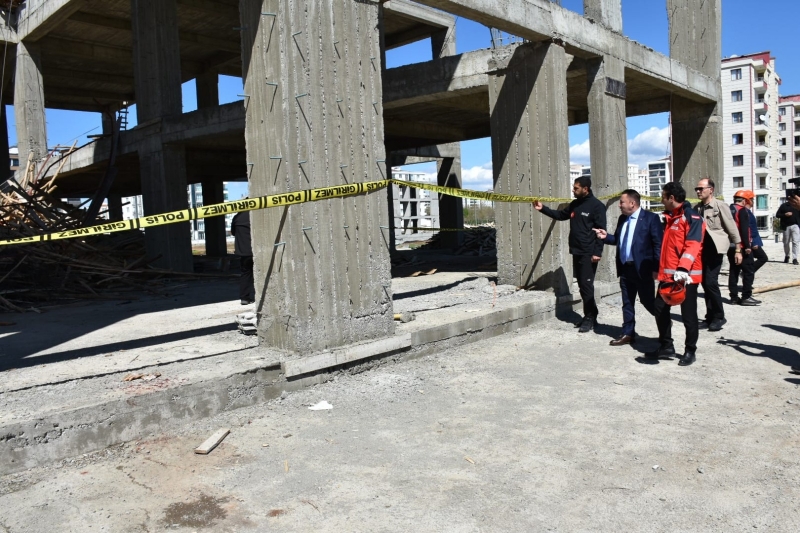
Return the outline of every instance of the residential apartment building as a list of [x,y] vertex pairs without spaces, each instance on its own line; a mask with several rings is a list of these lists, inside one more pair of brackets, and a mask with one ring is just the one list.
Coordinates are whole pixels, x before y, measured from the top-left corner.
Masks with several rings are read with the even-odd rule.
[[[144,213],[143,204],[141,195],[137,196],[122,198],[123,208],[123,219],[131,219],[143,217]],[[198,183],[189,185],[187,189],[189,208],[195,208],[203,206],[203,200],[202,185]],[[192,240],[194,242],[205,241],[205,223],[204,219],[190,221]],[[229,234],[232,220],[234,215],[225,215],[226,223],[226,234]],[[228,201],[228,189],[226,184],[223,189],[224,195],[224,201]]]
[[722,99],[724,174],[721,191],[726,201],[731,202],[735,191],[743,188],[753,190],[756,196],[754,211],[760,232],[764,236],[771,234],[774,215],[781,201],[785,180],[781,175],[781,154],[785,152],[788,162],[789,150],[779,150],[780,144],[779,125],[787,122],[779,120],[779,87],[781,80],[775,70],[775,60],[768,51],[744,56],[733,56],[722,60]]
[[781,203],[786,202],[785,188],[796,188],[788,183],[788,179],[800,178],[800,95],[792,95],[779,98],[778,117],[779,152],[778,169],[781,179]]
[[[439,206],[438,195],[427,190],[393,184],[393,194],[394,204],[393,209],[396,238],[401,238],[406,232],[415,233],[418,228],[432,228],[439,227]],[[392,170],[392,178],[399,181],[411,181],[435,184],[436,176],[418,172],[411,172],[403,170]]]
[[[643,172],[637,164],[628,164],[628,183],[627,188],[635,190],[644,197],[649,196],[649,181],[647,172]],[[642,199],[641,206],[644,209],[650,209],[650,201],[648,200]]]
[[[660,198],[663,187],[666,183],[672,181],[671,174],[671,158],[667,157],[659,160],[647,163],[648,196]],[[659,211],[663,210],[663,206],[662,202],[650,201],[649,208]]]

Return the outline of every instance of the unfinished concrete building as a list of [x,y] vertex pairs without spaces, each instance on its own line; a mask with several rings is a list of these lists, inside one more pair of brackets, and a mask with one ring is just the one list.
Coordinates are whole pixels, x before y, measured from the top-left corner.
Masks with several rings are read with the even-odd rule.
[[[41,162],[47,149],[44,108],[112,113],[136,103],[139,125],[115,135],[113,120],[104,120],[106,136],[70,154],[59,176],[59,194],[90,197],[98,189],[113,150],[117,174],[107,196],[112,207],[121,197],[142,193],[146,215],[186,208],[186,183],[203,183],[206,203],[222,202],[222,181],[248,180],[251,196],[386,179],[393,165],[437,160],[440,184],[460,187],[460,141],[491,137],[496,192],[569,198],[568,126],[589,122],[592,174],[598,196],[627,187],[626,117],[670,111],[675,179],[693,181],[704,175],[721,175],[720,73],[721,0],[667,0],[670,52],[669,58],[623,36],[621,0],[585,0],[585,17],[546,0],[30,0],[14,3],[0,30],[7,47],[3,102],[14,105],[20,158]],[[260,211],[253,215],[260,339],[268,345],[306,354],[394,334],[390,278],[391,220],[386,190],[367,195]],[[569,295],[571,275],[566,244],[567,226],[536,215],[527,203],[497,206],[498,276],[501,282]],[[189,233],[180,223],[146,230],[147,253],[160,256],[160,266],[182,271],[192,269]],[[524,38],[527,42],[456,55],[455,16],[467,18]],[[386,70],[385,50],[430,37],[433,60]],[[242,101],[219,106],[218,75],[242,76],[244,83]],[[206,220],[207,253],[224,253],[224,219]],[[459,198],[443,198],[439,208],[443,227],[460,227],[463,222]],[[196,80],[198,110],[182,113],[181,83]],[[598,279],[613,280],[612,260],[604,260]]]

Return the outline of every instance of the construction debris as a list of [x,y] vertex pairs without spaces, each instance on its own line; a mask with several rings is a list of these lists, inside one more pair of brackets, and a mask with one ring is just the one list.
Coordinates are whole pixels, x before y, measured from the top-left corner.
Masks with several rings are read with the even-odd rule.
[[[493,223],[479,226],[467,227],[461,234],[463,237],[463,244],[453,252],[455,255],[476,256],[496,256],[497,252],[496,241],[496,229]],[[437,249],[441,248],[442,233],[437,233],[426,242],[420,249]]]
[[393,319],[399,321],[403,323],[407,323],[415,320],[417,318],[413,312],[406,312],[404,313],[395,313]]
[[230,429],[224,428],[220,429],[211,436],[198,447],[194,451],[195,454],[201,454],[205,455],[209,453],[222,442],[223,439],[230,433]]
[[247,312],[236,315],[236,321],[240,332],[246,335],[253,335],[257,333],[257,315],[253,312]]

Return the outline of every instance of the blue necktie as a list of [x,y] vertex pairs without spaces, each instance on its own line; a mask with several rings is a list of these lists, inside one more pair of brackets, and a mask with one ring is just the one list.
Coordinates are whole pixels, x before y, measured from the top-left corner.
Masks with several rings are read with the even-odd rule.
[[623,234],[621,249],[621,259],[623,264],[627,263],[629,258],[627,253],[628,247],[629,232],[630,220],[630,216],[626,222]]

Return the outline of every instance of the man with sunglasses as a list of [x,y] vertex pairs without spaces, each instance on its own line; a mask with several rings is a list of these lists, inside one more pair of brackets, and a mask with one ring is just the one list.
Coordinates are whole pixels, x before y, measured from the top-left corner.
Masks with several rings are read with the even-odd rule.
[[[699,328],[707,328],[711,331],[719,331],[726,322],[721,293],[718,280],[724,257],[731,244],[738,245],[741,241],[741,237],[731,214],[729,205],[715,198],[715,182],[708,177],[700,180],[694,190],[701,201],[693,208],[705,219],[706,229],[702,249],[702,284],[706,306],[705,320],[699,323]],[[741,264],[742,255],[738,254],[734,256],[736,264]]]

